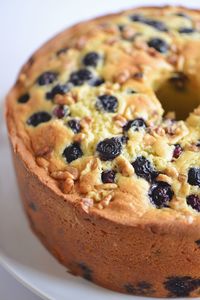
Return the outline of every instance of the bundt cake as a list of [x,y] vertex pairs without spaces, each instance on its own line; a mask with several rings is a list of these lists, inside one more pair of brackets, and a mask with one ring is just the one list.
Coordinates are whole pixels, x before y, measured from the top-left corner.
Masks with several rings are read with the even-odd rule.
[[75,275],[79,275],[97,284],[116,291],[137,295],[157,297],[175,297],[200,296],[200,105],[200,11],[171,6],[138,8],[80,23],[66,30],[48,42],[35,53],[23,67],[14,86],[8,94],[6,104],[6,116],[14,163],[23,204],[32,229],[51,253]]

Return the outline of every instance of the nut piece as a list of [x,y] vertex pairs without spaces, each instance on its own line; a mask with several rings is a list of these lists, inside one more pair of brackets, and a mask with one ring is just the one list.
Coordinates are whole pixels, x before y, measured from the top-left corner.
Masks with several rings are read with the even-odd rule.
[[168,176],[164,174],[159,174],[157,178],[155,178],[159,181],[163,181],[166,182],[171,185],[172,183],[172,178],[171,178]]
[[39,166],[44,168],[46,171],[48,168],[49,162],[45,159],[42,157],[36,157],[36,161]]
[[116,163],[117,163],[120,170],[123,176],[132,176],[134,173],[134,169],[131,164],[124,156],[121,155],[116,158]]
[[74,136],[73,140],[76,142],[80,142],[84,140],[86,135],[84,133],[80,133],[75,135]]
[[66,194],[71,192],[74,186],[74,182],[73,179],[69,178],[68,178],[63,182],[62,187],[62,189],[65,194],[66,192]]
[[94,204],[93,199],[89,198],[82,198],[80,203],[83,210],[87,213],[89,213],[89,209],[92,207],[93,207]]
[[116,76],[115,81],[119,83],[119,84],[123,84],[124,83],[130,78],[130,71],[126,69],[122,71]]

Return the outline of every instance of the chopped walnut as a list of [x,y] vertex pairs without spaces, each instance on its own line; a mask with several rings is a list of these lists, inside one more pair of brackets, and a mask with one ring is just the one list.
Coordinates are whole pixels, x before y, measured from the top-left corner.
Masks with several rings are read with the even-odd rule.
[[89,213],[89,210],[92,206],[93,208],[94,203],[93,199],[89,198],[82,198],[80,202],[82,209],[87,213]]
[[74,186],[74,180],[70,178],[67,178],[62,184],[62,189],[64,193],[70,193],[72,190]]
[[126,82],[130,77],[130,71],[126,69],[122,71],[117,75],[116,75],[115,79],[117,83],[118,82],[120,84],[122,84]]
[[123,156],[121,155],[116,158],[116,162],[120,171],[121,172],[123,176],[132,176],[134,173],[134,169],[129,161]]
[[161,181],[167,182],[167,183],[171,185],[172,183],[172,178],[171,178],[168,176],[164,174],[159,174],[156,179],[156,180]]
[[80,142],[84,140],[86,136],[84,133],[79,133],[75,135],[74,136],[73,140],[76,142]]

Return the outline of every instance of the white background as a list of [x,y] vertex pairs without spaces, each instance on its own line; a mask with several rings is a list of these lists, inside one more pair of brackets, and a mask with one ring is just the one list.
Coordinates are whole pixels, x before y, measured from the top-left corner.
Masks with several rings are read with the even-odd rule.
[[[81,20],[93,17],[105,13],[115,11],[129,7],[139,5],[173,4],[188,5],[200,8],[200,0],[195,0],[186,2],[177,0],[172,1],[168,0],[159,1],[143,0],[0,0],[0,87],[0,100],[2,102],[5,95],[13,83],[21,66],[28,58],[41,44],[61,30],[68,26]],[[0,300],[38,300],[39,298],[23,287],[2,268],[0,266]],[[0,200],[1,198],[1,190],[0,192]]]

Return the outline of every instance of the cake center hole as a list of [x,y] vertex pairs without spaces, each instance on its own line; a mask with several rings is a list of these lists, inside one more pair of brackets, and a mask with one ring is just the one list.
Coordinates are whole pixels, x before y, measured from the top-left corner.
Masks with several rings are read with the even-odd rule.
[[200,95],[194,85],[185,74],[181,73],[174,74],[157,89],[155,93],[161,104],[165,112],[165,114],[170,111],[174,111],[176,115],[176,120],[185,120],[189,115],[189,113],[193,111],[200,103]]

